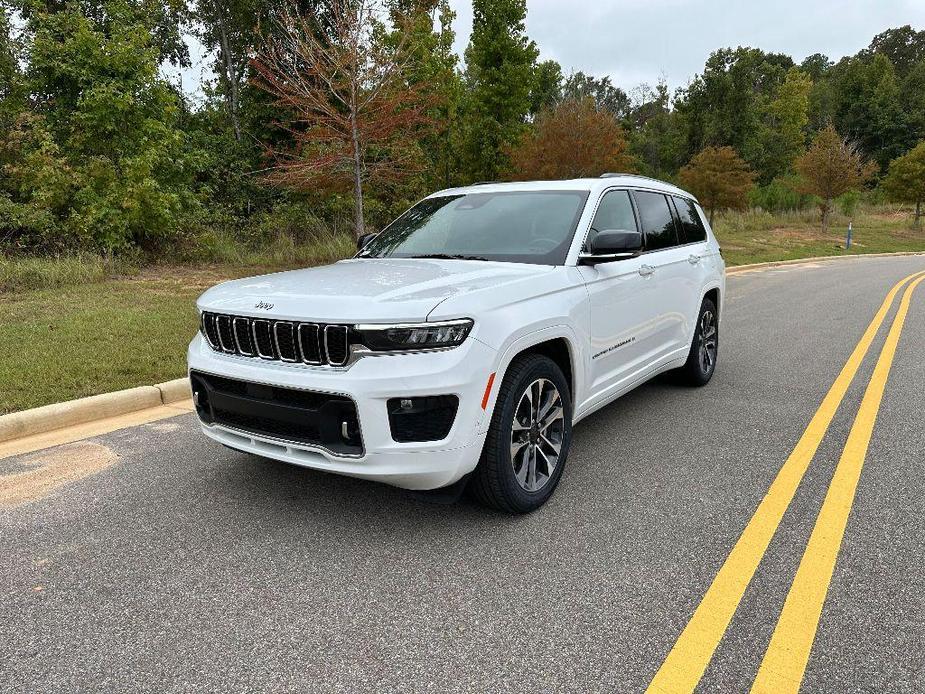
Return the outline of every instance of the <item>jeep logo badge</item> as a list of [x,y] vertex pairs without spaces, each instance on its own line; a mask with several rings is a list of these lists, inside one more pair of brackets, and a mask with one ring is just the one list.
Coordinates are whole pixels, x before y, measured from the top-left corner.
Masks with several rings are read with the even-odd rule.
[[261,301],[254,305],[254,309],[271,310],[275,304],[266,303]]

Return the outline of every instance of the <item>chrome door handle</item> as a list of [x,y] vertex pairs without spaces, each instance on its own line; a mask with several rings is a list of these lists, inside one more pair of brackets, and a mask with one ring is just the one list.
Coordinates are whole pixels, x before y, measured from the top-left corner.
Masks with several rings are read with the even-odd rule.
[[701,256],[695,254],[691,254],[688,259],[689,262],[693,265],[695,265],[699,263],[701,259]]
[[641,265],[638,271],[641,276],[645,277],[650,276],[654,273],[655,269],[654,267],[647,265]]

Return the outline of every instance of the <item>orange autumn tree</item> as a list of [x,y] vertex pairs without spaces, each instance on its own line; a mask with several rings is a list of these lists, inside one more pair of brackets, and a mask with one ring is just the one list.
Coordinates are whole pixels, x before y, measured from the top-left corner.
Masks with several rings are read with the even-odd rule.
[[876,173],[875,163],[865,161],[856,144],[840,136],[833,126],[830,124],[816,134],[809,149],[795,161],[794,167],[801,177],[800,191],[818,197],[822,229],[823,233],[827,233],[831,213],[834,208],[834,200],[845,193],[859,188]]
[[567,100],[539,113],[532,128],[526,132],[511,153],[513,177],[520,180],[542,179],[553,180],[598,176],[606,172],[629,172],[635,170],[633,157],[628,154],[626,137],[622,128],[613,114],[597,107],[592,97],[580,100]]
[[274,97],[275,103],[287,117],[278,124],[290,133],[292,146],[269,151],[273,164],[266,176],[273,183],[299,191],[352,189],[354,200],[354,225],[357,238],[365,233],[363,192],[365,182],[395,183],[420,168],[420,154],[415,141],[433,122],[426,114],[430,102],[423,88],[409,83],[405,74],[412,59],[407,46],[408,27],[397,26],[398,41],[385,41],[379,17],[384,13],[378,0],[331,0],[322,18],[316,8],[305,15],[283,12],[274,31],[266,33],[262,47],[252,64],[255,73],[254,84]]
[[706,147],[693,157],[689,163],[680,169],[678,177],[683,187],[695,195],[708,213],[709,221],[712,226],[715,210],[746,208],[748,203],[748,193],[752,189],[756,175],[738,155],[732,147]]

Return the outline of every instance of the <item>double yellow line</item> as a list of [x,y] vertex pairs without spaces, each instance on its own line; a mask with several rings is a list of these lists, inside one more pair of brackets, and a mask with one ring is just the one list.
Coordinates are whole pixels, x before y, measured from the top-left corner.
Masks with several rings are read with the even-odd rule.
[[695,611],[650,684],[648,692],[692,692],[701,679],[818,448],[889,311],[897,294],[908,284],[869,383],[777,625],[751,691],[779,694],[797,692],[801,683],[859,479],[890,370],[915,288],[925,279],[925,271],[905,277],[892,288],[850,356]]

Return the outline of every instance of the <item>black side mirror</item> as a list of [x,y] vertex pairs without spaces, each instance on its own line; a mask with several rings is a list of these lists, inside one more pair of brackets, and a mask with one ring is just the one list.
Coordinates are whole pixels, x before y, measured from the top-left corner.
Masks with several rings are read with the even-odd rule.
[[643,236],[640,232],[633,230],[602,230],[591,241],[589,253],[583,253],[578,260],[584,264],[593,264],[629,258],[638,255],[643,249]]
[[371,240],[377,236],[377,233],[368,233],[360,236],[357,240],[357,251],[362,250]]

